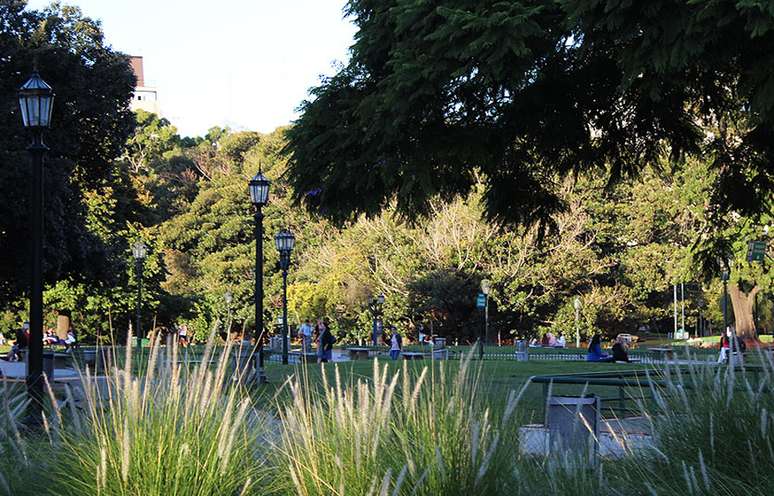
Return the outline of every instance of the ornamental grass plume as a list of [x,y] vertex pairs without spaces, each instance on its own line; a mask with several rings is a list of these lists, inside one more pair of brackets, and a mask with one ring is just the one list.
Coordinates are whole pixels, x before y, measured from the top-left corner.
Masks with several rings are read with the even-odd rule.
[[83,373],[84,397],[82,408],[61,432],[61,439],[51,471],[59,495],[190,495],[249,494],[254,486],[262,482],[267,473],[261,448],[267,417],[253,408],[249,394],[239,381],[233,382],[228,371],[232,348],[229,343],[219,357],[214,357],[213,332],[198,365],[181,357],[175,340],[162,347],[157,339],[150,348],[144,375],[132,374],[132,346],[127,346],[123,370],[115,367],[104,377],[95,377],[88,369]]
[[415,494],[419,495],[500,494],[506,480],[514,438],[510,418],[519,399],[515,394],[510,397],[502,420],[496,426],[484,402],[474,400],[480,376],[470,368],[470,355],[461,362],[457,373],[451,373],[443,361],[424,368],[418,374],[410,371],[407,364],[390,374],[389,366],[374,360],[372,380],[358,379],[348,384],[342,384],[339,368],[335,366],[333,385],[328,382],[324,373],[322,391],[313,386],[304,372],[289,380],[292,401],[279,411],[283,426],[276,464],[286,469],[285,493],[305,496],[329,494],[386,495]]
[[624,484],[633,490],[647,481],[648,494],[669,495],[774,495],[774,442],[771,435],[774,425],[774,366],[771,354],[759,350],[748,355],[748,365],[739,368],[692,364],[685,370],[672,366],[666,367],[660,377],[665,385],[650,387],[656,404],[649,405],[644,413],[651,419],[655,442],[652,450],[637,453],[620,464],[628,475]]

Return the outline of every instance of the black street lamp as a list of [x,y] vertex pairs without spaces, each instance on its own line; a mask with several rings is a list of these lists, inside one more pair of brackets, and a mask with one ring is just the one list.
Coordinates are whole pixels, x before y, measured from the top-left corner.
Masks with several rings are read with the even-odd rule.
[[43,170],[44,156],[48,148],[42,141],[43,130],[50,126],[54,95],[51,87],[41,79],[37,72],[33,72],[31,76],[19,89],[18,98],[24,127],[31,131],[32,141],[28,147],[32,160],[32,192],[30,217],[32,236],[31,257],[32,263],[30,297],[30,333],[26,383],[30,400],[31,417],[38,423],[43,419],[39,417],[43,400],[43,291],[42,270],[43,248],[43,199],[44,195]]
[[[731,336],[727,336],[729,331],[728,306],[728,293],[727,289],[730,276],[729,263],[725,262],[721,274],[721,279],[723,283],[723,307],[722,305],[724,324],[724,328],[723,333],[729,338],[729,349],[732,354],[734,350],[735,332]],[[722,342],[722,335],[721,340]]]
[[382,309],[386,298],[382,292],[379,296],[373,297],[369,300],[369,309],[372,315],[372,342],[373,346],[378,346],[378,341],[379,327],[380,319],[383,313]]
[[135,269],[137,280],[137,294],[135,310],[135,329],[137,345],[138,358],[142,348],[142,337],[143,339],[141,324],[142,292],[144,258],[145,259],[147,255],[147,246],[141,241],[137,241],[132,246],[132,253],[135,260]]
[[268,203],[269,197],[270,182],[260,171],[250,180],[248,185],[252,204],[255,208],[255,238],[256,242],[255,257],[255,328],[254,336],[258,355],[258,366],[256,378],[258,383],[265,383],[263,352],[263,249],[263,218],[262,207]]
[[288,328],[287,305],[287,280],[288,270],[290,265],[291,253],[294,247],[295,242],[295,238],[291,231],[284,229],[276,234],[274,239],[276,248],[280,255],[279,261],[283,279],[283,318],[282,327],[283,337],[282,360],[282,364],[288,364]]

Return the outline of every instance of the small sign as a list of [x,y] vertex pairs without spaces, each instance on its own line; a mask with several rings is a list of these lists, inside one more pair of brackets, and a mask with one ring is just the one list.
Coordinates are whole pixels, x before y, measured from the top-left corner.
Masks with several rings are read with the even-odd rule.
[[482,309],[486,307],[486,298],[485,294],[481,293],[479,293],[477,297],[477,299],[476,304],[477,308]]
[[757,241],[750,241],[748,244],[748,249],[747,258],[748,262],[754,262],[752,261],[763,262],[766,255],[767,245],[766,241],[755,240]]

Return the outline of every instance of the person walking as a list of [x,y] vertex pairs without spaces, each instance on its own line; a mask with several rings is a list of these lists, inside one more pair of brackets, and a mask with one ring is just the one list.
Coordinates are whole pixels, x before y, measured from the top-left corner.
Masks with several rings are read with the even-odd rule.
[[392,360],[397,360],[400,355],[402,347],[402,337],[394,326],[390,326],[391,334],[391,339],[390,356]]
[[332,360],[332,351],[336,338],[331,333],[329,327],[329,323],[327,319],[323,320],[318,320],[318,348],[317,352],[318,356],[318,363],[325,363]]

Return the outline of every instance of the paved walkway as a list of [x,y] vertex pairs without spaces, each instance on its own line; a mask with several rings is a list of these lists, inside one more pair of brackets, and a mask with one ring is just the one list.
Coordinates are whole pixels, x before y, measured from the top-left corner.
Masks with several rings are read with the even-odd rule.
[[[4,360],[0,360],[0,373],[3,378],[14,380],[21,380],[25,379],[27,374],[25,362],[9,362]],[[75,369],[69,368],[58,368],[54,370],[54,380],[75,378],[79,377],[78,373]]]

